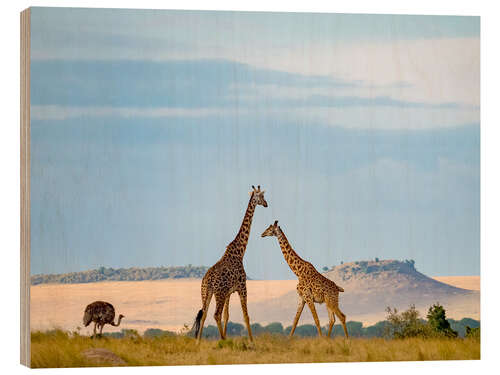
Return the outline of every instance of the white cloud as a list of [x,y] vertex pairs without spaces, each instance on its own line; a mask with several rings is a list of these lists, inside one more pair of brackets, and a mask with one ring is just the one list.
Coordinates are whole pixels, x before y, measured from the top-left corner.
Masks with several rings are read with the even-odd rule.
[[[249,26],[236,25],[231,18],[216,18],[211,28],[237,28],[240,32],[225,34],[219,37],[203,38],[203,27],[195,28],[200,14],[185,15],[192,21],[189,36],[178,32],[180,27],[176,22],[177,16],[167,14],[162,16],[150,15],[146,18],[154,24],[140,28],[138,32],[130,33],[127,27],[112,32],[118,39],[112,43],[85,42],[79,43],[56,43],[53,48],[45,48],[34,51],[34,58],[48,59],[53,58],[94,59],[102,60],[119,59],[146,60],[223,59],[249,64],[254,67],[307,75],[324,76],[359,84],[335,88],[315,87],[300,88],[275,85],[243,87],[235,87],[234,91],[240,98],[250,102],[277,99],[301,99],[311,95],[346,96],[365,98],[388,97],[394,100],[432,104],[455,103],[463,107],[480,107],[480,69],[479,38],[457,38],[401,40],[395,35],[394,40],[352,40],[348,42],[337,39],[304,38],[296,41],[288,40],[278,43],[275,36],[266,39],[240,30],[252,30]],[[360,127],[393,128],[396,123],[407,123],[410,128],[449,126],[471,122],[479,123],[479,109],[409,109],[393,107],[389,108],[345,108],[316,108],[291,110],[304,119],[320,120],[336,125]],[[88,115],[96,116],[101,115],[164,117],[171,116],[195,116],[219,115],[236,112],[230,109],[155,109],[67,108],[46,107],[35,110],[35,116],[55,118]],[[174,25],[171,35],[149,34],[147,30],[163,27],[165,19]],[[271,108],[275,113],[282,110]]]
[[[479,107],[480,37],[437,37],[441,35],[460,35],[478,22],[478,18],[429,17],[328,15],[263,13],[130,11],[124,10],[90,10],[48,9],[38,8],[33,18],[34,25],[44,31],[35,34],[32,46],[33,59],[115,60],[120,59],[142,60],[223,59],[245,63],[256,67],[309,75],[321,75],[362,83],[361,87],[343,88],[344,95],[369,97],[381,95],[400,100],[437,103],[455,102]],[[403,81],[408,85],[393,85]],[[414,35],[410,39],[404,35]]]
[[452,127],[479,122],[478,110],[470,109],[417,108],[381,107],[306,107],[304,108],[299,108],[276,111],[271,111],[271,114],[280,118],[290,121],[300,122],[306,124],[326,124],[326,125],[360,129],[385,129],[389,130],[404,129],[412,129],[417,130]]
[[389,130],[402,129],[421,129],[442,128],[458,126],[465,124],[478,123],[479,119],[478,109],[418,108],[383,107],[372,106],[368,107],[353,106],[345,107],[278,107],[259,105],[248,107],[212,108],[131,108],[109,107],[67,107],[50,105],[46,106],[31,106],[31,120],[63,120],[71,118],[86,117],[152,118],[180,117],[201,118],[216,116],[229,116],[246,118],[250,116],[260,121],[271,118],[280,121],[307,124],[319,124],[349,128],[362,129],[385,129]]
[[[355,43],[331,45],[316,43],[298,48],[275,49],[271,51],[258,49],[256,54],[247,51],[232,54],[233,59],[262,68],[279,70],[309,75],[324,75],[350,81],[359,81],[363,87],[345,88],[341,89],[354,95],[369,95],[382,91],[388,95],[402,100],[440,102],[456,102],[478,106],[480,77],[479,38],[457,38],[455,39],[434,39],[388,42]],[[224,57],[231,58],[230,51],[225,51]],[[407,85],[392,85],[402,81]],[[217,57],[213,53],[211,57]]]
[[480,38],[450,38],[446,39],[397,40],[389,42],[362,42],[338,43],[312,42],[308,44],[279,46],[264,41],[248,44],[238,40],[214,46],[201,43],[191,48],[158,48],[163,43],[149,43],[132,47],[127,45],[104,46],[96,51],[94,46],[79,46],[77,51],[70,45],[53,53],[49,50],[40,51],[34,58],[39,58],[112,59],[142,59],[159,61],[166,60],[201,59],[225,59],[248,64],[255,67],[308,75],[322,75],[348,81],[359,82],[359,86],[339,88],[344,94],[367,97],[381,95],[390,96],[400,100],[433,102],[431,103],[455,102],[479,107],[480,62],[479,55]]
[[[319,75],[359,83],[351,87],[287,87],[279,85],[245,85],[233,87],[233,91],[241,101],[239,107],[219,108],[136,108],[32,106],[32,119],[59,119],[88,116],[148,117],[196,117],[219,116],[245,116],[249,114],[308,123],[317,123],[354,128],[395,129],[424,129],[438,127],[450,127],[480,121],[479,101],[479,38],[450,38],[446,39],[427,39],[384,42],[361,42],[325,44],[315,42],[301,45],[274,46],[264,41],[258,45],[243,45],[237,40],[211,49],[201,43],[195,49],[168,49],[144,47],[139,51],[122,46],[108,53],[104,52],[98,56],[108,58],[136,58],[157,60],[176,59],[227,59],[248,64],[255,67],[308,75]],[[427,104],[427,108],[396,106],[352,106],[340,107],[310,106],[298,108],[275,105],[277,100],[303,99],[313,95],[324,95],[331,98],[350,96],[364,98],[388,97],[393,100]],[[436,107],[444,103],[455,103],[456,107]]]

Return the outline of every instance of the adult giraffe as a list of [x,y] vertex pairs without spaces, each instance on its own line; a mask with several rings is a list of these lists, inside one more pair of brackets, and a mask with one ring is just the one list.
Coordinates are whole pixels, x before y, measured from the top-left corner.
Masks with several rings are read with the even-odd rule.
[[300,301],[289,337],[293,335],[299,319],[305,305],[307,303],[313,316],[318,331],[318,335],[322,336],[320,323],[316,311],[314,303],[326,303],[329,316],[329,322],[328,337],[330,337],[335,321],[335,315],[339,316],[346,338],[348,334],[346,326],[346,316],[339,308],[338,304],[339,298],[339,292],[344,292],[344,289],[337,285],[331,280],[319,273],[311,263],[304,260],[294,251],[276,220],[262,233],[261,237],[272,236],[277,237],[281,249],[284,257],[290,268],[298,278],[297,292],[300,297]]
[[[253,341],[247,308],[247,300],[246,275],[243,264],[243,259],[248,241],[253,215],[257,205],[261,205],[267,208],[267,203],[264,197],[264,191],[260,189],[260,184],[256,189],[253,185],[247,209],[240,228],[234,240],[228,245],[224,254],[220,260],[208,270],[203,278],[201,286],[202,308],[198,313],[193,327],[198,341],[201,340],[203,328],[212,296],[215,296],[216,306],[214,317],[218,327],[221,339],[225,339],[226,335],[227,324],[229,319],[229,305],[230,295],[235,292],[238,292],[245,322],[250,340]],[[224,327],[222,327],[221,318],[224,309]]]

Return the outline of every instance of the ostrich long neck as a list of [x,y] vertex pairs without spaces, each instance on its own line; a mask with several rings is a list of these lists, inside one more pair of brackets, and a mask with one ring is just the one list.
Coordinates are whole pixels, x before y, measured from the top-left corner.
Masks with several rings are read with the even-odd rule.
[[279,229],[277,236],[279,243],[281,249],[284,257],[290,268],[297,276],[300,276],[298,270],[299,272],[299,267],[306,263],[293,249],[289,243],[285,235],[281,229]]
[[245,252],[249,237],[251,226],[256,204],[253,198],[255,193],[252,193],[240,228],[234,240],[227,247],[225,255],[235,256],[243,258]]
[[112,322],[111,325],[118,327],[120,324],[123,317],[121,316],[119,316],[118,321],[117,323]]

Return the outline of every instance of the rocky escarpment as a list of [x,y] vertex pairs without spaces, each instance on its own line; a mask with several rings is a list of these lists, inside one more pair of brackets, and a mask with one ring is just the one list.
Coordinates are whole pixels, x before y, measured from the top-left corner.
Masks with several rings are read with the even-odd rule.
[[347,291],[358,294],[384,293],[397,294],[415,294],[421,297],[428,296],[447,296],[470,294],[469,290],[461,289],[435,280],[417,271],[413,261],[382,260],[378,261],[359,261],[348,263],[333,267],[330,271],[323,274],[341,286]]
[[[385,319],[386,314],[385,309],[389,306],[402,310],[414,305],[425,315],[430,305],[438,302],[445,306],[451,317],[459,319],[463,317],[471,316],[478,317],[479,313],[479,292],[458,288],[435,280],[423,274],[416,269],[413,261],[380,260],[378,261],[357,261],[336,266],[323,274],[345,290],[340,296],[339,307],[349,317],[356,317],[357,320],[374,322]],[[297,303],[297,293],[292,291],[270,302],[263,306],[270,321],[279,320],[285,310],[289,311],[291,320],[296,309]],[[321,319],[327,319],[325,307],[317,307]],[[311,321],[311,314],[305,308],[302,320]]]

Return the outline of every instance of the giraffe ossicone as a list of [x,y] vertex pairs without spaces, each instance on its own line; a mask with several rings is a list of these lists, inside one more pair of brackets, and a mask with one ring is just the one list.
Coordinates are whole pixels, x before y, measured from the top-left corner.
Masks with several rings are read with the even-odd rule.
[[[264,197],[264,192],[258,184],[257,190],[253,184],[250,199],[240,228],[234,240],[227,246],[224,254],[221,259],[208,270],[202,280],[201,288],[202,308],[197,314],[193,328],[198,341],[201,340],[204,324],[212,296],[215,296],[216,306],[214,317],[217,323],[221,339],[225,339],[229,317],[229,301],[232,293],[238,292],[240,299],[243,315],[250,340],[253,340],[247,307],[246,275],[243,264],[243,259],[248,241],[255,208],[259,205],[267,208],[267,202]],[[224,326],[222,326],[222,314],[224,314]]]
[[299,304],[290,334],[293,335],[299,319],[306,303],[308,304],[314,319],[318,332],[319,336],[322,336],[320,323],[316,311],[314,303],[326,303],[329,317],[329,322],[328,337],[330,337],[333,326],[335,322],[335,314],[339,317],[346,337],[348,337],[346,325],[346,316],[339,308],[338,304],[339,300],[339,292],[344,292],[344,289],[338,286],[331,280],[319,273],[311,263],[304,260],[295,252],[278,224],[278,219],[261,234],[261,237],[273,236],[277,237],[281,249],[284,257],[290,268],[298,278],[297,291],[300,298]]

